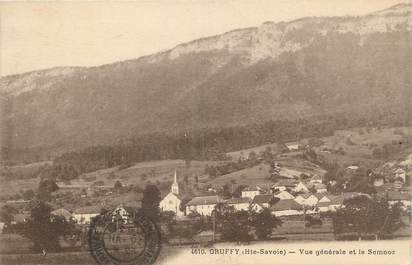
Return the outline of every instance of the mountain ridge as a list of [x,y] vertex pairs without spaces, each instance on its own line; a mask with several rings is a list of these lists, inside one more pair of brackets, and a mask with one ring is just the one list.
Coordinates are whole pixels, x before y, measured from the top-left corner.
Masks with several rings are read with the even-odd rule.
[[364,16],[352,17],[309,17],[287,22],[265,22],[261,26],[235,30],[219,35],[203,38],[179,45],[169,50],[131,60],[93,67],[60,67],[4,77],[0,79],[2,135],[1,146],[9,148],[30,148],[44,146],[65,150],[84,146],[113,143],[118,139],[151,132],[172,132],[205,128],[218,128],[264,122],[270,120],[292,120],[327,113],[349,115],[363,115],[366,119],[375,116],[400,116],[410,120],[410,92],[407,85],[412,67],[409,58],[411,53],[412,5],[405,4],[396,6]]

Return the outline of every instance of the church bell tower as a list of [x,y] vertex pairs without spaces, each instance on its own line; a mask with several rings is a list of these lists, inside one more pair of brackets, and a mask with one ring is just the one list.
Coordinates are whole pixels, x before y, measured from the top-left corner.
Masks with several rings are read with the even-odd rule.
[[172,185],[171,186],[171,192],[177,195],[179,194],[179,188],[177,180],[177,175],[176,170],[175,168],[174,177],[174,181]]

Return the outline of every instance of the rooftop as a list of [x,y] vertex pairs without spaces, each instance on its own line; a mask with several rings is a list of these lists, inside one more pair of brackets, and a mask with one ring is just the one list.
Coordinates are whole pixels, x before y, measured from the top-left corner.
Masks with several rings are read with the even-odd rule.
[[311,193],[303,193],[305,194],[301,194],[296,197],[300,197],[299,196],[305,199],[310,198],[308,197],[315,196]]
[[264,203],[270,203],[274,198],[272,194],[263,194],[261,195],[256,195],[253,200],[253,203],[259,204]]
[[225,201],[228,204],[233,204],[250,203],[251,201],[252,200],[248,197],[243,197],[241,198],[232,198]]
[[286,200],[281,200],[271,206],[271,210],[274,211],[293,210],[301,210],[302,208],[302,206],[292,199],[284,199]]
[[195,197],[186,204],[187,206],[196,205],[207,205],[216,204],[220,202],[222,202],[222,200],[219,196],[215,195],[213,196],[205,196]]
[[52,215],[64,217],[67,220],[71,218],[72,216],[72,214],[67,210],[63,208],[58,208],[60,209],[57,209],[51,212]]

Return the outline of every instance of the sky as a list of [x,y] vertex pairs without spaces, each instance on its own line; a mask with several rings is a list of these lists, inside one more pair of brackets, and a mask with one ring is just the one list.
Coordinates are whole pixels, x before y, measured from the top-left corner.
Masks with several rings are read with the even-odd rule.
[[362,15],[370,12],[377,11],[409,0],[218,0],[214,1],[206,0],[165,0],[149,1],[131,1],[82,2],[78,1],[54,2],[0,2],[0,75],[3,76],[59,66],[95,66],[139,57],[172,48],[179,44],[199,38],[223,33],[234,29],[259,26],[266,21],[287,21],[307,16],[329,16]]

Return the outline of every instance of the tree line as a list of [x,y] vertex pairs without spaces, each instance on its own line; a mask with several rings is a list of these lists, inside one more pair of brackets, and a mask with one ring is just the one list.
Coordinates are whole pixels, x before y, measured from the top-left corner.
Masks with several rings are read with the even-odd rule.
[[79,151],[65,153],[54,159],[53,166],[46,166],[40,174],[44,176],[54,176],[61,180],[69,180],[75,178],[83,173],[116,166],[126,167],[137,162],[168,159],[182,159],[187,161],[196,160],[229,160],[225,153],[270,143],[291,141],[303,138],[326,136],[332,135],[335,130],[345,128],[351,124],[355,125],[353,121],[351,123],[345,118],[316,117],[309,119],[302,119],[294,121],[270,121],[260,124],[256,124],[217,129],[207,129],[181,132],[172,134],[168,133],[154,133],[119,141],[113,145],[92,146]]

